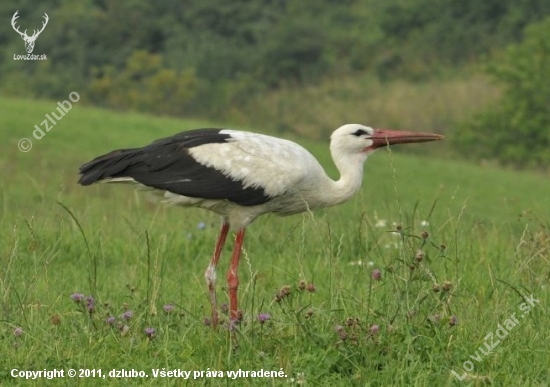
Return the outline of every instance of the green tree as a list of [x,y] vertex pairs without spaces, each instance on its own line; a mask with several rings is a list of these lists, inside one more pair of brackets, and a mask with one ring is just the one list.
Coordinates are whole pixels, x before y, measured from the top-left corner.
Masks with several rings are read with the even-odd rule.
[[503,84],[504,90],[503,96],[497,103],[464,124],[456,134],[458,149],[464,153],[482,158],[499,159],[502,163],[525,167],[547,168],[550,164],[550,82],[550,17],[541,22],[531,25],[526,29],[524,42],[508,48],[500,60],[489,67],[490,74],[499,82]]
[[135,110],[155,112],[163,114],[180,114],[185,111],[186,105],[195,95],[199,83],[190,69],[179,71],[162,67],[162,56],[158,54],[151,54],[144,50],[136,50],[130,57],[122,71],[118,71],[110,65],[96,71],[101,74],[90,83],[89,92],[91,98],[94,103],[122,109],[130,108]]
[[409,77],[413,79],[431,77],[436,73],[446,68],[473,62],[485,54],[521,40],[523,31],[528,24],[540,21],[550,14],[550,2],[546,0],[412,0],[408,1],[400,0],[368,0],[374,10],[377,21],[385,37],[386,47],[374,58],[376,71],[381,78]]

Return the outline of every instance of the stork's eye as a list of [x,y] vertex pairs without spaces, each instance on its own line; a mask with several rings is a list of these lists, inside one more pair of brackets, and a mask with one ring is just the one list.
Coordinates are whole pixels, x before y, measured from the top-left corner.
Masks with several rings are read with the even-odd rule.
[[358,137],[360,136],[369,134],[368,132],[362,129],[358,129],[358,130],[351,134]]

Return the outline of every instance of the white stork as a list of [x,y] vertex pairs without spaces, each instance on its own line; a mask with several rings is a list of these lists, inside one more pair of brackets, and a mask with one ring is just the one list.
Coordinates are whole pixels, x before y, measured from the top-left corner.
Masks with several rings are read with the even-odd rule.
[[160,139],[142,148],[116,150],[96,158],[80,167],[80,184],[86,186],[96,182],[132,182],[160,191],[166,202],[178,205],[205,208],[221,215],[223,221],[212,259],[205,273],[212,309],[212,325],[216,327],[218,320],[215,286],[216,280],[216,267],[230,227],[237,232],[227,279],[230,298],[230,317],[232,321],[240,319],[237,304],[238,275],[237,270],[246,227],[259,216],[266,213],[273,213],[284,216],[343,203],[356,194],[360,188],[363,176],[363,165],[368,156],[378,148],[394,144],[424,142],[442,139],[442,135],[426,133],[377,129],[357,124],[347,124],[335,130],[331,136],[330,150],[335,164],[341,174],[339,180],[334,181],[328,177],[319,163],[306,149],[291,141],[255,133],[225,129],[199,129],[182,132],[171,137]]

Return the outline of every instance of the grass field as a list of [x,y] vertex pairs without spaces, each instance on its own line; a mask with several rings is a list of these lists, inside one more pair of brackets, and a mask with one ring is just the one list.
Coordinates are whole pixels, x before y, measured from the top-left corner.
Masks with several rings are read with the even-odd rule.
[[[0,385],[29,385],[15,370],[65,370],[65,378],[40,381],[55,385],[76,384],[66,376],[69,369],[101,370],[106,379],[98,381],[98,371],[78,380],[79,385],[117,384],[130,385],[180,385],[431,386],[450,385],[547,386],[550,362],[549,284],[550,274],[550,184],[548,176],[495,169],[401,153],[398,148],[380,151],[367,161],[362,192],[352,201],[336,208],[285,218],[266,216],[249,227],[240,276],[239,300],[245,319],[235,332],[239,346],[235,349],[226,325],[215,331],[203,323],[210,312],[204,275],[219,227],[219,218],[201,210],[164,207],[148,201],[146,197],[125,186],[77,186],[78,167],[91,158],[116,148],[144,145],[157,138],[190,128],[216,125],[204,122],[153,117],[132,113],[120,114],[76,105],[39,141],[32,137],[33,131],[56,106],[56,101],[30,101],[1,98],[0,213]],[[310,143],[299,140],[336,177],[326,143]],[[227,371],[282,371],[287,377],[263,378],[228,376]],[[227,245],[219,270],[218,295],[222,303],[228,300],[223,282],[231,248]],[[120,370],[144,372],[149,377],[111,378],[109,371]],[[181,377],[155,377],[158,371],[192,371],[187,382]],[[18,142],[23,136],[32,140],[32,149],[25,153],[18,150]],[[291,293],[277,303],[274,296],[287,285]],[[262,325],[256,317],[261,313],[270,316]],[[73,301],[73,294],[84,294],[82,302]],[[302,280],[310,289],[300,289]]]

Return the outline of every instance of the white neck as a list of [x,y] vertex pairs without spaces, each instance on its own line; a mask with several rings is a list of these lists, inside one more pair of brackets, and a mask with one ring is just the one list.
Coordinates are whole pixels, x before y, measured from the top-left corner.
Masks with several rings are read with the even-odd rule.
[[336,205],[347,201],[353,197],[359,190],[362,184],[363,172],[363,165],[369,153],[365,152],[350,154],[345,154],[337,152],[331,148],[331,153],[335,164],[340,173],[340,178],[336,181],[331,180],[328,176],[323,184],[321,184],[319,194],[324,207]]

